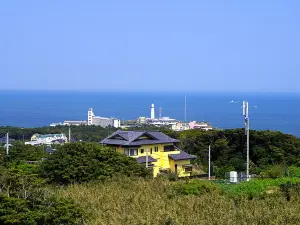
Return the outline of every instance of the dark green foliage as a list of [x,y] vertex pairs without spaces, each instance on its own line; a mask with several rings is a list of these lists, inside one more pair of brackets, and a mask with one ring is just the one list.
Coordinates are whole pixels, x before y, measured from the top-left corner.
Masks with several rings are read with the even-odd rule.
[[119,175],[134,176],[140,176],[145,177],[149,175],[148,171],[145,167],[141,166],[132,158],[114,151],[109,148],[105,148],[98,144],[88,143],[75,143],[71,144],[66,144],[60,147],[41,164],[41,175],[53,182],[64,184],[76,182],[83,182],[102,179],[105,178]]
[[[17,141],[12,144],[14,145],[10,147],[9,152],[9,157],[5,157],[8,162],[22,161],[41,161],[42,158],[47,156],[47,154],[44,150],[44,146],[37,146],[25,145],[24,143]],[[4,147],[2,150],[2,151],[4,155]]]
[[11,197],[0,195],[0,224],[13,224],[17,225],[26,224],[30,225],[39,224],[58,224],[82,224],[85,217],[84,211],[70,200],[61,199],[52,197],[43,199],[43,201],[36,201],[28,200],[21,198]]
[[[202,163],[206,168],[208,161],[208,145],[211,145],[211,158],[214,171],[218,177],[223,177],[223,172],[229,172],[229,169],[233,169],[239,171],[245,171],[246,165],[246,148],[245,143],[246,139],[245,134],[243,129],[229,129],[227,130],[215,130],[206,132],[198,130],[192,130],[181,132],[179,138],[181,141],[181,147],[189,153],[199,156],[202,161]],[[286,167],[293,165],[300,166],[300,139],[294,136],[272,131],[260,131],[250,130],[250,173],[258,173],[266,169],[271,165],[282,165]]]
[[275,166],[270,166],[268,169],[261,173],[261,177],[270,178],[277,178],[287,176],[288,168],[285,167],[281,165],[273,165]]
[[45,180],[39,178],[37,174],[34,174],[32,168],[28,170],[30,166],[26,167],[25,163],[18,165],[11,165],[9,169],[2,167],[0,169],[0,224],[82,224],[85,214],[81,208],[80,208],[71,201],[59,198],[56,197],[47,190],[45,186]]
[[15,167],[11,166],[13,167],[6,169],[8,168],[1,167],[0,170],[0,193],[2,193],[8,196],[14,196],[18,198],[23,198],[25,199],[33,197],[40,196],[42,187],[46,180],[39,178],[37,174],[31,174],[25,171],[20,170],[19,168]]

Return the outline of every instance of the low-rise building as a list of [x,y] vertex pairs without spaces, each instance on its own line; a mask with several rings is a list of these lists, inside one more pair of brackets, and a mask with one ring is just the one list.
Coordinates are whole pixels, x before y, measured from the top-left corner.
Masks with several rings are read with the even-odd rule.
[[145,117],[138,117],[136,122],[139,124],[146,124],[147,122],[147,118]]
[[88,122],[86,121],[64,121],[63,125],[66,126],[79,126],[88,125]]
[[213,129],[211,125],[209,123],[205,122],[199,122],[193,121],[189,123],[190,130],[191,129],[199,129],[204,130],[206,131],[211,130]]
[[67,138],[65,134],[47,134],[43,135],[39,134],[35,134],[31,137],[31,141],[27,142],[24,143],[27,145],[50,145],[56,143],[54,144],[59,144],[67,142]]
[[191,164],[190,160],[196,158],[196,157],[185,152],[181,150],[177,147],[179,140],[174,139],[160,132],[129,131],[124,131],[120,130],[117,131],[100,142],[101,144],[112,147],[118,152],[125,154],[136,159],[138,163],[142,164],[146,166],[152,170],[154,178],[155,177],[160,174],[166,173],[170,172],[175,173],[180,177],[190,176],[193,168]]
[[175,131],[180,131],[189,130],[190,128],[188,123],[178,122],[176,124],[172,125],[171,129]]

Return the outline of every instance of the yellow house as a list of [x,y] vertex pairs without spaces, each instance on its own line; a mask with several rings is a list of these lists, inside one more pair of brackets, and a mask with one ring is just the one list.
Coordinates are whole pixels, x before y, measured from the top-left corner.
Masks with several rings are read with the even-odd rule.
[[160,132],[132,131],[124,131],[120,130],[117,131],[100,142],[101,144],[112,147],[117,151],[131,157],[136,158],[137,162],[144,165],[153,171],[153,175],[155,178],[158,174],[171,173],[169,172],[176,173],[180,177],[190,176],[192,172],[192,166],[189,160],[196,158],[196,157],[185,152],[179,149],[176,145],[179,141],[168,136]]

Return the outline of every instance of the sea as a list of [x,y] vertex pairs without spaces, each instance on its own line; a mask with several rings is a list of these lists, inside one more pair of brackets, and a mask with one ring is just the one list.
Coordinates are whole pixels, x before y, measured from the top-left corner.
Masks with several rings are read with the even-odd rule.
[[114,117],[124,120],[134,120],[140,116],[150,117],[150,109],[152,102],[155,106],[155,112],[158,117],[159,113],[159,108],[161,108],[162,116],[178,119],[183,121],[185,116],[185,94],[186,96],[186,121],[204,121],[209,122],[212,126],[223,129],[232,128],[240,128],[244,126],[244,120],[242,112],[242,101],[245,100],[249,102],[249,117],[251,129],[266,130],[276,130],[300,137],[300,93],[260,93],[224,92],[154,92],[94,92],[72,91],[0,91],[0,126],[35,127],[48,126],[52,123],[61,122],[65,120],[87,120],[87,113],[89,108],[93,108],[94,112],[97,116],[110,117]]

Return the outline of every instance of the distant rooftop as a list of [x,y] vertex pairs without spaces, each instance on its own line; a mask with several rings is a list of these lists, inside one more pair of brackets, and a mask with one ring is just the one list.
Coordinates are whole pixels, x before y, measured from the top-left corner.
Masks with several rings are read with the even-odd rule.
[[193,155],[191,155],[181,150],[179,154],[169,154],[168,157],[174,160],[183,160],[190,159],[194,159],[197,157]]
[[176,139],[174,139],[166,135],[161,132],[155,131],[126,131],[118,130],[111,135],[99,142],[102,144],[113,145],[132,146],[136,146],[152,144],[171,143],[175,143],[180,142]]
[[63,137],[66,135],[62,134],[43,134],[45,135],[39,134],[35,134],[32,136],[36,136],[37,138],[41,138],[56,137]]

